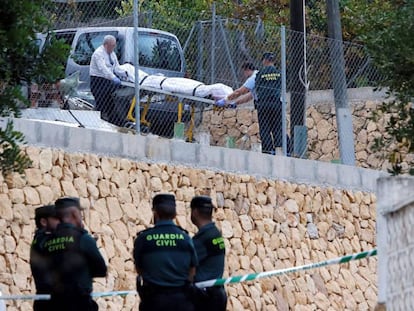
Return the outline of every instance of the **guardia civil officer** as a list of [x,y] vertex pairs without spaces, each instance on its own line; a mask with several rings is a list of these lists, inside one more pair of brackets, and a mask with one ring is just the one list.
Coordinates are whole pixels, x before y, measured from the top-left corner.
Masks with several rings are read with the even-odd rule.
[[256,74],[255,83],[255,88],[257,99],[256,105],[257,109],[260,136],[262,144],[262,152],[265,153],[275,154],[276,148],[282,147],[282,105],[280,100],[281,90],[281,75],[279,70],[275,66],[275,54],[267,52],[263,55],[262,60],[263,68]]
[[138,276],[137,281],[137,289],[140,295],[141,301],[139,311],[190,311],[194,310],[191,298],[190,287],[189,285],[193,278],[197,263],[197,259],[192,240],[183,229],[174,224],[173,220],[176,215],[176,206],[175,197],[170,194],[158,194],[153,199],[153,212],[155,224],[153,228],[147,229],[139,233],[134,243],[133,255]]
[[[212,220],[212,215],[214,207],[211,198],[206,196],[195,196],[191,202],[191,220],[197,226],[198,230],[193,240],[199,262],[194,280],[195,282],[199,282],[218,278],[222,278],[224,269],[225,255],[225,246],[223,238],[220,232]],[[211,310],[218,311],[226,311],[227,297],[223,286],[216,286],[200,289],[195,300],[195,306],[197,311]]]
[[[30,266],[34,280],[37,294],[50,294],[52,286],[51,265],[51,261],[44,249],[44,243],[51,235],[56,228],[60,221],[56,216],[55,205],[46,205],[35,209],[35,219],[36,229],[30,251]],[[35,300],[33,306],[33,311],[46,311],[53,310],[50,301],[46,300]]]
[[94,311],[98,310],[98,306],[95,301],[91,298],[92,286],[92,279],[96,277],[105,277],[107,272],[107,268],[104,260],[97,247],[96,242],[83,227],[80,202],[78,198],[68,197],[59,199],[55,202],[56,214],[61,222],[57,227],[52,237],[45,242],[45,249],[52,259],[52,264],[53,282],[52,286],[51,299],[54,309],[60,311]]

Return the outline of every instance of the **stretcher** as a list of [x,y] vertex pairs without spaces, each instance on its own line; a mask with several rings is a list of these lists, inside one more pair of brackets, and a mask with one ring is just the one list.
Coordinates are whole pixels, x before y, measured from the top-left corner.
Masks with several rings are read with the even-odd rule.
[[[155,98],[162,96],[164,101],[173,101],[178,103],[176,124],[183,124],[183,115],[186,105],[190,110],[190,119],[188,128],[185,132],[185,136],[189,142],[193,142],[193,137],[195,125],[195,116],[196,108],[199,107],[202,112],[206,106],[207,107],[215,104],[215,100],[176,92],[167,91],[159,88],[141,85],[140,90],[141,105],[144,107],[140,115],[140,125],[150,128],[151,124],[147,119],[147,114],[152,103],[158,99]],[[136,100],[135,95],[131,102],[127,115],[127,120],[136,124],[136,119],[134,115]],[[131,82],[123,82],[120,84],[125,87],[135,88],[135,84]],[[176,98],[175,101],[172,99]]]

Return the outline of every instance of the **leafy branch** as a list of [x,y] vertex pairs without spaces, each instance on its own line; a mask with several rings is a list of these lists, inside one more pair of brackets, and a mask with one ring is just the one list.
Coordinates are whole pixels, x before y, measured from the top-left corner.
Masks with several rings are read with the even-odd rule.
[[22,133],[14,130],[13,122],[9,120],[5,128],[0,130],[0,169],[4,176],[12,172],[16,172],[23,173],[24,169],[31,165],[31,161],[27,155],[22,152],[19,145],[25,143],[24,137]]

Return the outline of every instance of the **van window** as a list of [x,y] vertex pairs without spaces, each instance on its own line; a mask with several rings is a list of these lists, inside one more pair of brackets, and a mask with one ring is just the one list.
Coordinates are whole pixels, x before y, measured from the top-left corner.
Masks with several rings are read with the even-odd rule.
[[139,33],[139,58],[140,66],[160,69],[176,71],[181,71],[181,63],[180,50],[176,41],[168,37],[157,34],[154,35],[150,34],[145,34]]
[[71,32],[58,32],[54,34],[54,37],[55,39],[63,41],[63,42],[71,47],[76,33],[75,31]]
[[[112,35],[116,38],[119,32],[115,31],[109,31],[105,32],[99,31],[101,32],[95,32],[83,33],[79,36],[78,41],[73,54],[72,57],[78,65],[89,65],[90,63],[93,52],[102,44],[105,36],[108,35]],[[115,50],[116,55],[120,60],[121,52],[121,46],[117,39],[117,46]]]

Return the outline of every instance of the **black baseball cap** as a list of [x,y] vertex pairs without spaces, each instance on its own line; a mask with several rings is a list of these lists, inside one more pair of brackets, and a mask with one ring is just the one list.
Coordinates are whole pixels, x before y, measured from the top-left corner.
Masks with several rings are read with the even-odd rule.
[[214,207],[211,198],[207,196],[195,196],[192,200],[190,205],[191,209],[201,209],[199,208],[207,209],[211,209],[211,211]]
[[262,62],[263,60],[274,61],[275,59],[275,54],[271,52],[265,52],[262,57]]
[[60,198],[55,201],[55,206],[56,210],[72,207],[74,206],[81,210],[82,210],[81,204],[80,203],[80,199],[76,197],[62,197],[64,198]]
[[160,207],[176,207],[176,203],[175,196],[171,194],[157,194],[153,199],[153,209],[156,209]]
[[39,228],[41,227],[40,220],[41,218],[56,217],[56,212],[55,205],[44,205],[46,206],[42,206],[35,209],[35,222],[37,227]]

